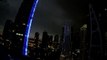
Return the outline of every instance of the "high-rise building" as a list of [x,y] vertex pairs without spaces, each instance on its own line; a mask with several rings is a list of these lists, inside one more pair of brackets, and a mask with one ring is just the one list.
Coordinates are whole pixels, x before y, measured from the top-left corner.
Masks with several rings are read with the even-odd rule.
[[71,34],[72,36],[71,44],[72,43],[71,45],[72,47],[71,46],[72,50],[71,48],[72,52],[72,59],[77,60],[81,60],[79,59],[80,53],[80,32],[78,31],[76,31]]
[[35,38],[35,44],[36,46],[34,47],[38,47],[39,45],[39,32],[36,32],[35,35],[34,40]]
[[62,31],[60,37],[60,45],[59,43],[60,46],[61,51],[63,48],[63,44],[64,32],[64,27],[62,27]]
[[3,34],[3,38],[4,40],[12,38],[12,36],[10,35],[12,32],[13,26],[13,22],[11,20],[7,20],[4,27]]
[[[101,2],[103,1],[100,2],[101,6],[100,6],[98,2],[95,6],[93,3],[93,8],[94,6],[93,10],[94,9],[97,16],[98,22],[99,20],[99,25],[101,29],[102,41],[103,48],[102,46],[103,50],[103,56],[105,57],[102,57],[106,60],[107,60],[107,44],[106,37],[107,27],[106,29],[107,23],[107,6],[106,1]],[[96,7],[97,4],[99,7]]]
[[4,45],[7,49],[10,49],[10,46],[12,42],[13,32],[14,32],[13,29],[13,22],[11,20],[7,20],[5,24],[3,32],[3,37],[2,35],[3,39]]
[[64,36],[63,43],[62,52],[64,55],[68,55],[71,54],[71,26],[67,25],[65,25],[64,28],[64,34],[63,38]]
[[28,43],[30,30],[33,18],[36,6],[37,6],[38,0],[23,0],[23,1],[20,8],[19,9],[19,10],[16,16],[15,20],[14,24],[15,22],[14,28],[15,32],[14,33],[14,39],[13,37],[14,41],[14,44],[13,44],[17,54],[20,55],[20,54],[23,55],[27,55],[28,51],[27,49],[28,47]]
[[36,45],[35,40],[34,38],[29,38],[28,49],[28,56],[32,58],[33,56],[34,58],[35,48],[35,43]]
[[80,53],[79,51],[80,55],[80,60],[87,60],[87,55],[88,57],[87,52],[87,24],[84,24],[80,29]]
[[55,35],[54,38],[54,42],[58,43],[59,41],[59,35]]
[[48,43],[49,37],[47,32],[43,32],[42,41],[42,48],[47,48],[48,47]]
[[[103,37],[103,35],[102,35],[102,29],[101,29],[101,26],[99,21],[99,16],[97,14],[100,14],[98,13],[98,10],[95,10],[96,8],[95,8],[95,5],[93,9],[93,5],[91,4],[89,5],[90,19],[88,24],[89,47],[88,48],[89,48],[88,54],[89,56],[88,57],[89,60],[103,60],[103,56],[104,56],[103,51],[104,48],[103,48],[103,42],[104,40],[103,40],[102,36]],[[97,12],[97,13],[96,13]]]

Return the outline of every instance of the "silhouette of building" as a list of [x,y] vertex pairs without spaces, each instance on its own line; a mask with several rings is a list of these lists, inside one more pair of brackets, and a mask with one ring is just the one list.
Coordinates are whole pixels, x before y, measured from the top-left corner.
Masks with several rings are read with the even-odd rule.
[[5,24],[3,32],[3,37],[2,35],[4,42],[4,46],[9,49],[10,49],[10,46],[12,42],[13,32],[14,32],[13,27],[13,22],[11,20],[7,20]]
[[87,51],[87,43],[88,45],[87,40],[87,24],[84,24],[80,29],[80,53],[79,51],[80,55],[80,60],[87,60],[88,56]]
[[104,51],[105,59],[107,59],[106,56],[107,58],[107,31],[105,34],[105,39],[104,43],[105,41],[104,48],[105,46]]
[[64,34],[64,27],[62,27],[61,35],[60,36],[60,40],[59,47],[61,50],[62,52],[63,50],[63,46]]
[[49,38],[48,33],[44,31],[42,37],[42,48],[47,48],[48,46],[48,42]]
[[73,37],[72,44],[72,50],[75,51],[75,50],[80,48],[80,33],[81,32],[77,31],[73,33]]
[[36,46],[34,47],[38,47],[39,45],[39,32],[36,32],[35,35],[34,40],[35,38],[35,44]]
[[34,13],[35,11],[36,6],[38,2],[38,0],[23,0],[23,1],[20,8],[19,9],[19,10],[16,16],[14,24],[15,24],[14,27],[15,32],[14,33],[14,37],[13,35],[14,39],[13,37],[14,41],[13,43],[14,49],[17,51],[15,53],[18,55],[27,55],[28,51],[27,49],[28,45],[29,35],[32,22]]
[[12,38],[10,37],[11,35],[10,34],[12,33],[13,23],[11,20],[7,20],[4,27],[3,34],[3,38],[4,40]]
[[49,37],[48,45],[51,46],[52,46],[53,42],[53,36],[51,34]]
[[[107,20],[106,22],[107,18],[107,8],[106,4],[107,6],[106,1],[99,1],[101,2],[97,1],[99,2],[93,1],[91,1],[91,3],[92,7],[90,9],[92,8],[94,10],[94,14],[95,14],[97,21],[99,24],[99,25],[101,32],[102,42],[101,40],[102,43],[103,48],[102,46],[102,48],[103,52],[102,50],[103,54],[102,52],[103,55],[101,55],[105,57],[102,57],[106,59],[104,60],[107,60],[106,56],[107,58],[107,43],[106,45],[107,42],[105,38],[107,37],[105,36],[107,31],[106,25],[107,27]],[[101,5],[100,6],[100,4],[101,4]]]
[[[102,50],[103,50],[102,53],[104,57],[101,58],[105,58],[103,59],[107,60],[107,44],[106,37],[107,27],[106,29],[107,23],[107,7],[105,2],[100,2],[104,4],[101,5],[103,6],[97,7],[93,5],[94,8],[93,8],[97,17],[99,25],[101,31],[102,43],[102,47],[103,45]],[[98,3],[97,5],[99,5]],[[98,11],[97,12],[97,10],[98,10]]]
[[2,33],[0,33],[0,40],[4,40],[2,38]]
[[54,37],[54,42],[58,43],[59,41],[59,37],[60,36],[56,35]]
[[90,18],[88,26],[88,30],[89,40],[89,45],[88,49],[89,47],[88,55],[88,59],[91,60],[103,60],[104,53],[102,52],[104,52],[103,49],[104,49],[103,46],[103,41],[104,41],[102,37],[103,37],[101,29],[101,27],[98,16],[97,14],[99,13],[94,13],[98,10],[95,11],[92,4],[89,5]]
[[80,50],[80,32],[78,31],[76,31],[71,34],[72,36],[72,40],[71,41],[72,45],[71,43],[72,47],[71,46],[72,49],[72,58],[75,60],[81,60],[79,58],[80,54],[78,53]]

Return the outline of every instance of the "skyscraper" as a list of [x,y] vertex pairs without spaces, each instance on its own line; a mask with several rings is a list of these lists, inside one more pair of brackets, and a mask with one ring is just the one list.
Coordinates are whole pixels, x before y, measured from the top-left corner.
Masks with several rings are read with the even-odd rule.
[[48,46],[48,42],[49,38],[48,33],[44,31],[43,33],[42,40],[42,48],[47,48]]
[[95,11],[91,3],[89,6],[90,18],[90,20],[88,21],[90,21],[88,25],[89,25],[88,29],[89,28],[88,32],[89,30],[89,42],[90,40],[89,45],[89,58],[88,56],[89,60],[103,60],[103,39],[102,38],[103,34],[102,36],[101,26],[99,22],[97,14],[99,13],[95,13]]
[[80,29],[80,59],[83,60],[87,60],[87,40],[86,42],[87,38],[86,40],[87,34],[87,24],[84,24]]
[[35,44],[37,48],[39,45],[39,32],[36,32],[35,35],[34,40],[35,38]]
[[14,24],[15,22],[14,31],[15,29],[14,37],[14,41],[15,39],[14,44],[15,42],[14,46],[15,44],[15,49],[18,51],[16,52],[22,55],[23,53],[23,55],[27,55],[28,41],[30,30],[33,18],[36,6],[37,6],[38,0],[23,0],[23,1],[20,8],[19,9],[18,14],[16,16]]
[[3,32],[3,36],[2,36],[4,41],[2,42],[4,42],[4,46],[9,49],[10,49],[10,45],[12,41],[13,33],[14,32],[13,29],[13,22],[11,20],[7,20],[5,24]]
[[[12,32],[13,27],[12,29],[13,26],[13,22],[11,20],[7,20],[4,27],[3,34],[3,38],[4,40],[12,38],[12,36],[10,35]],[[11,36],[11,37],[10,38],[10,36]]]
[[61,48],[63,48],[62,52],[64,55],[68,55],[72,53],[70,53],[71,51],[71,26],[67,25],[65,25],[64,28],[64,34],[63,38],[64,36],[63,43],[63,47]]

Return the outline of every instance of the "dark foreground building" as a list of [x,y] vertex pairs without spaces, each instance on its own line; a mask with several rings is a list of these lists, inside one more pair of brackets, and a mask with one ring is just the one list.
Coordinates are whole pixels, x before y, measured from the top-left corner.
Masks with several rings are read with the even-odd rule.
[[37,3],[38,3],[38,0],[23,0],[22,5],[21,3],[21,7],[20,7],[15,19],[14,25],[14,29],[12,30],[14,30],[14,34],[13,39],[14,40],[13,43],[13,50],[15,50],[16,55],[27,55],[28,51],[27,49],[28,47],[28,40],[31,26],[33,18],[33,17]]

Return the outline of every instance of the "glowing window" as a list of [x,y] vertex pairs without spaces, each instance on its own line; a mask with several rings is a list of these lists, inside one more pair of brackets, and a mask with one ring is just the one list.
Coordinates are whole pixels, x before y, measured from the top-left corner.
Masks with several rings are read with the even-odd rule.
[[26,25],[24,22],[22,25]]

